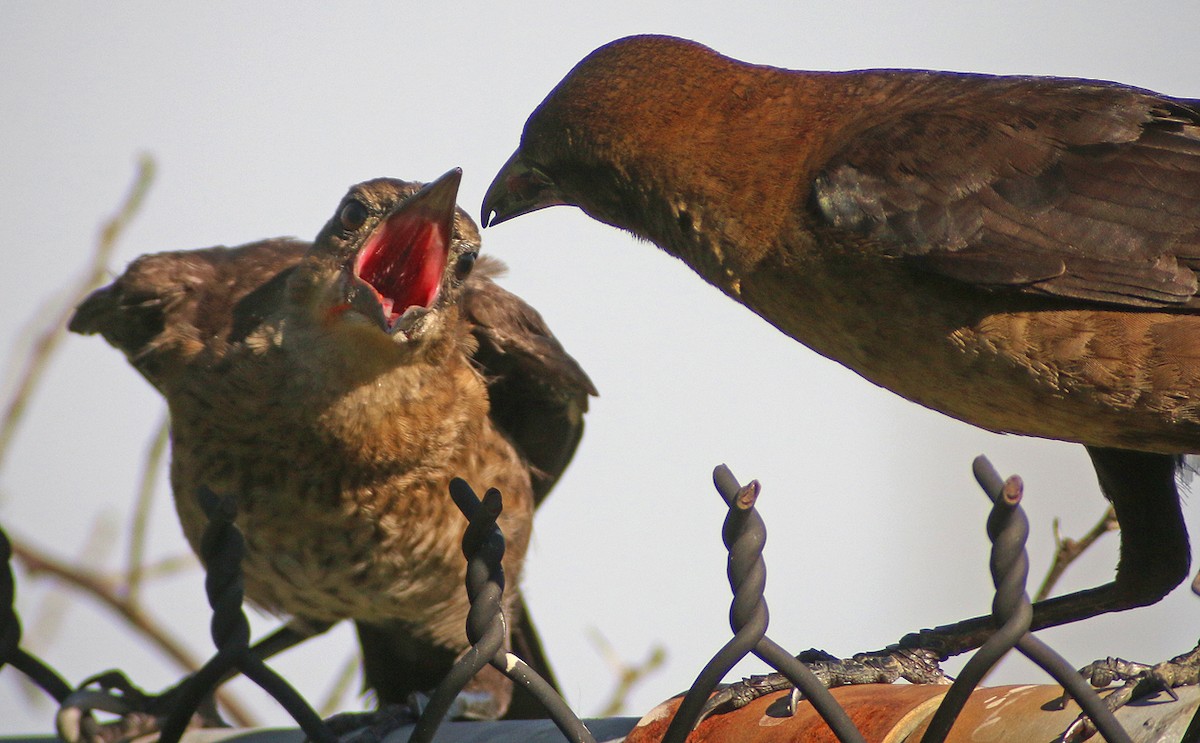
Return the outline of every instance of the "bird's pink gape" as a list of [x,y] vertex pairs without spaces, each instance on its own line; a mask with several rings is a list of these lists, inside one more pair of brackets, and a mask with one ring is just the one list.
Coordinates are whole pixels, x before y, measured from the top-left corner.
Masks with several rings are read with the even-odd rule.
[[401,210],[384,221],[369,238],[355,261],[355,274],[369,284],[376,293],[390,327],[409,307],[418,306],[429,307],[437,296],[449,249],[449,236],[438,222]]

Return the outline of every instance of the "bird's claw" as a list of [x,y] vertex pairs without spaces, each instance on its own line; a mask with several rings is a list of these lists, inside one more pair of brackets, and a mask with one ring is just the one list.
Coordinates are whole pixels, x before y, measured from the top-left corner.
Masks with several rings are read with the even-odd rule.
[[739,682],[721,687],[710,697],[702,708],[698,723],[713,714],[732,712],[745,706],[756,699],[772,693],[792,688],[791,682],[782,674],[774,673],[766,675],[757,675],[746,678]]
[[[1122,685],[1104,698],[1106,706],[1113,712],[1136,700],[1148,698],[1158,693],[1165,693],[1174,701],[1178,701],[1178,696],[1174,689],[1181,686],[1200,684],[1200,646],[1189,652],[1158,664],[1149,665],[1111,657],[1093,662],[1080,669],[1079,673],[1094,687],[1103,688],[1118,682]],[[1081,713],[1062,734],[1063,743],[1074,743],[1088,739],[1097,731],[1090,719]],[[1064,707],[1070,698],[1067,693],[1058,699],[1059,708]]]
[[[343,743],[378,743],[399,728],[416,724],[428,705],[430,698],[428,694],[417,692],[408,695],[404,703],[385,704],[376,710],[367,712],[352,712],[337,714],[325,720],[326,727]],[[455,698],[446,714],[446,720],[490,720],[497,718],[497,702],[492,694],[484,692],[461,691]]]
[[[948,684],[949,680],[940,668],[937,656],[932,652],[920,649],[905,649],[894,647],[885,650],[858,654],[849,659],[840,659],[824,651],[811,649],[797,655],[797,659],[806,664],[826,688],[874,683],[892,683],[900,679],[919,684]],[[719,689],[702,708],[700,720],[714,714],[734,711],[761,697],[780,691],[791,690],[786,711],[788,715],[794,714],[796,705],[805,698],[782,673],[772,673],[767,675],[753,676]]]
[[[109,671],[88,679],[63,702],[56,716],[59,737],[68,743],[114,743],[131,740],[158,733],[172,706],[173,693],[178,687],[158,695],[146,694],[119,671]],[[227,727],[209,698],[189,721],[188,728]],[[96,720],[93,713],[98,711],[118,715],[114,721],[102,723]]]
[[366,712],[346,712],[333,715],[324,721],[326,728],[343,743],[379,743],[390,733],[403,726],[415,724],[428,700],[428,696],[413,694],[406,703],[385,704],[375,710]]

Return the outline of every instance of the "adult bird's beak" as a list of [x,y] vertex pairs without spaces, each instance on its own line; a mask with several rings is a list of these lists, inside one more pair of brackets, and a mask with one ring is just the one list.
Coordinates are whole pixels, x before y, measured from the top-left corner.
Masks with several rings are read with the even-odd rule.
[[519,149],[503,166],[488,189],[482,205],[481,222],[486,228],[525,214],[550,206],[568,204],[559,193],[557,187],[548,175],[523,160]]

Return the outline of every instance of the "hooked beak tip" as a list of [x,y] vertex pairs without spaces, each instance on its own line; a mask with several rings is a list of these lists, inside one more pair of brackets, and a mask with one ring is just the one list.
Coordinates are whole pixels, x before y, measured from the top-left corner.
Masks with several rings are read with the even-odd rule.
[[499,171],[486,192],[481,208],[481,223],[486,227],[491,227],[519,216],[550,206],[568,204],[560,196],[554,181],[538,168],[530,165],[522,159],[519,149],[509,159]]

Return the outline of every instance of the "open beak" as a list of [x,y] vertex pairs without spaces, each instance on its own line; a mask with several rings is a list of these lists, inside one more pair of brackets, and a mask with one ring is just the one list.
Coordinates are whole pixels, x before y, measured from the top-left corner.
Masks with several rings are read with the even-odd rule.
[[551,206],[569,204],[562,197],[552,179],[542,171],[522,160],[518,149],[501,169],[486,192],[482,207],[482,224],[486,227],[492,226],[527,213]]
[[353,264],[354,275],[371,288],[382,309],[386,330],[393,334],[412,323],[401,319],[425,313],[437,299],[448,259],[453,231],[457,195],[462,173],[461,169],[455,168],[422,188],[404,201],[378,225],[360,250]]

